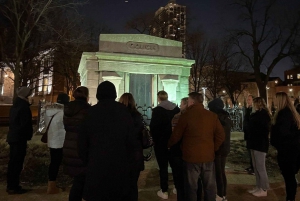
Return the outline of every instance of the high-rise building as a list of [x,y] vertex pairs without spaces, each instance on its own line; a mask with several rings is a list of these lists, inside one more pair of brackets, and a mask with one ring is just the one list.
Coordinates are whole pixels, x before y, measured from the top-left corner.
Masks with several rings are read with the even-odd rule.
[[186,45],[186,6],[183,6],[176,3],[176,0],[169,0],[168,4],[164,7],[159,8],[155,13],[153,23],[151,28],[150,35],[173,40],[181,41],[183,45],[182,53],[183,57],[185,57]]

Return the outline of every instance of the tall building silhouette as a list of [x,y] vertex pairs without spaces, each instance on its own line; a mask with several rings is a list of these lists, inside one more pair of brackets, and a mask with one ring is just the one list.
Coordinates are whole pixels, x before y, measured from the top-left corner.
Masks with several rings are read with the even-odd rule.
[[168,4],[164,7],[159,8],[155,13],[153,23],[151,28],[150,35],[173,40],[181,41],[183,45],[182,53],[183,57],[185,57],[186,45],[186,6],[183,6],[176,3],[176,0],[169,0]]

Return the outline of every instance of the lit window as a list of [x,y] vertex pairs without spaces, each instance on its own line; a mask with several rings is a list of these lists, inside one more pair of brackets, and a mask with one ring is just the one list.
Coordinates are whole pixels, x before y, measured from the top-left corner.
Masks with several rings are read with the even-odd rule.
[[297,79],[300,79],[300,74],[297,74]]
[[293,79],[293,75],[290,75],[290,79]]
[[290,79],[289,75],[287,75],[287,79]]

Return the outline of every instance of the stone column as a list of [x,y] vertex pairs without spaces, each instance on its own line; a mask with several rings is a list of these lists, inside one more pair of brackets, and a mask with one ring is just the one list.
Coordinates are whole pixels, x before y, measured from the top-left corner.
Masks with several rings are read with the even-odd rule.
[[176,102],[177,100],[177,86],[179,82],[178,77],[179,76],[173,75],[160,75],[162,84],[163,84],[164,90],[165,91],[168,93],[168,100],[172,102]]
[[93,106],[94,105],[98,102],[96,96],[97,89],[99,82],[99,72],[98,70],[99,66],[97,60],[88,60],[87,59],[85,72],[82,72],[81,77],[81,84],[82,86],[86,86],[89,90],[89,104],[90,102]]

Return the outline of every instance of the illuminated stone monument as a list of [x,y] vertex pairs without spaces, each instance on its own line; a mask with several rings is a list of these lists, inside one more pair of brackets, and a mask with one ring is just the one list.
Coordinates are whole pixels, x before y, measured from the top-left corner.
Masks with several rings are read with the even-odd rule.
[[78,71],[80,75],[80,79],[82,86],[88,87],[90,91],[90,101],[93,105],[97,103],[96,94],[96,90],[99,83],[107,80],[111,82],[115,85],[117,92],[117,100],[123,93],[128,92],[132,93],[138,105],[157,106],[157,92],[164,89],[169,95],[169,100],[178,104],[181,98],[186,97],[189,91],[189,82],[190,68],[194,61],[181,58],[182,54],[182,43],[177,41],[170,40],[142,34],[101,34],[99,44],[99,52],[83,52]]

